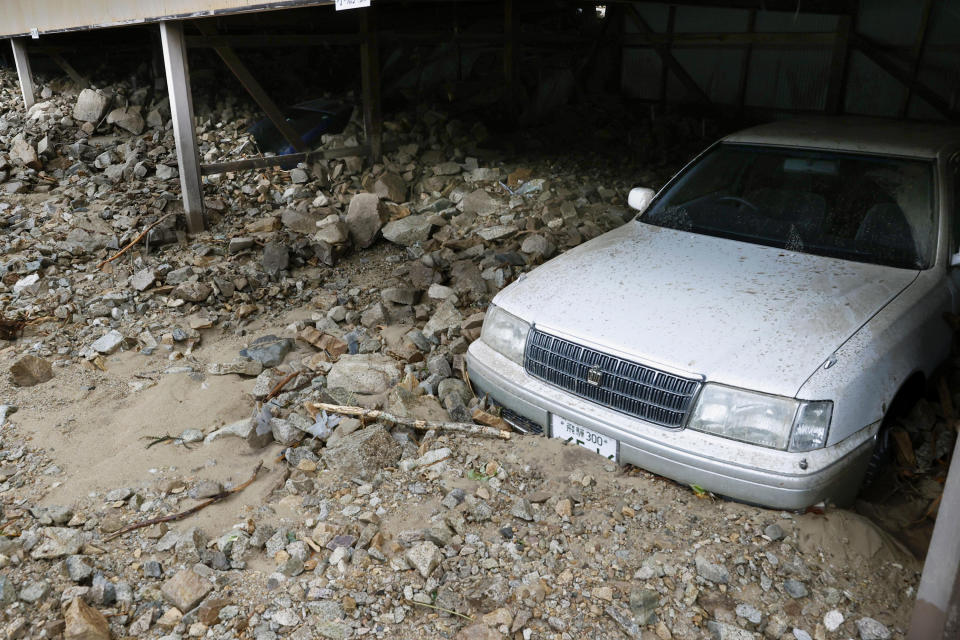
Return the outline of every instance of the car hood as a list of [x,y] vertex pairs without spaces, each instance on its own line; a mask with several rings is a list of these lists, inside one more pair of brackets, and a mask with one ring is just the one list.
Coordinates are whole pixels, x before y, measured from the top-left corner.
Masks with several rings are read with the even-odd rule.
[[842,260],[658,227],[635,221],[586,243],[542,265],[501,292],[493,302],[544,331],[558,333],[589,345],[649,364],[743,388],[793,397],[812,373],[861,326],[917,277],[916,271]]

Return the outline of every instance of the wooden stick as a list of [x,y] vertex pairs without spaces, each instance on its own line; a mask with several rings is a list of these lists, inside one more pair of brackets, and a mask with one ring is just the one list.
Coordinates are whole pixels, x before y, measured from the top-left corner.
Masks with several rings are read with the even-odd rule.
[[416,606],[420,606],[440,611],[460,617],[472,622],[474,618],[462,613],[449,609],[426,603],[419,602],[411,599],[405,599],[406,602]]
[[314,418],[320,410],[343,415],[349,415],[376,420],[381,420],[423,431],[433,430],[467,434],[477,436],[498,438],[506,440],[511,439],[511,432],[490,427],[467,423],[432,421],[422,420],[398,416],[379,410],[317,402],[308,402],[304,405]]
[[263,404],[267,403],[278,395],[287,383],[299,375],[299,372],[293,371],[282,379],[275,385],[264,399]]
[[105,542],[135,530],[156,524],[180,520],[200,511],[206,507],[223,500],[230,496],[243,490],[252,484],[263,465],[263,461],[260,461],[247,481],[231,489],[223,491],[213,496],[201,503],[191,508],[181,512],[165,516],[150,519],[138,522],[128,525],[109,535],[103,539]]
[[97,265],[97,269],[102,269],[102,267],[120,257],[135,245],[155,227],[168,218],[176,214],[176,212],[172,212],[163,216],[147,227],[130,242],[119,251],[111,257],[101,262]]

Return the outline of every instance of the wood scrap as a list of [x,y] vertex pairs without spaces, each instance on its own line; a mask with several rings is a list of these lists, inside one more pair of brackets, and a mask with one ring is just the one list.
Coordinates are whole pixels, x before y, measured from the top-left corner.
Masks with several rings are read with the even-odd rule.
[[27,324],[27,321],[18,318],[14,319],[0,318],[0,339],[10,341],[14,340],[22,333],[23,329]]
[[264,399],[263,404],[267,403],[278,395],[287,383],[288,383],[300,373],[295,371],[288,374],[275,385]]
[[128,525],[105,537],[103,541],[109,541],[132,531],[157,524],[181,520],[200,511],[209,506],[225,499],[234,494],[242,491],[252,484],[263,465],[261,460],[255,468],[250,478],[245,482],[231,489],[223,491],[184,511],[169,515],[145,520]]
[[106,265],[119,258],[142,239],[154,228],[169,217],[176,215],[177,213],[173,212],[165,215],[146,227],[145,229],[119,251],[109,258],[105,259],[97,265],[97,269],[101,269]]
[[512,433],[488,426],[466,423],[434,421],[423,420],[398,416],[379,410],[317,402],[306,402],[305,407],[314,417],[321,411],[343,415],[347,415],[376,421],[380,420],[422,431],[432,430],[476,436],[497,438],[507,440],[511,438]]

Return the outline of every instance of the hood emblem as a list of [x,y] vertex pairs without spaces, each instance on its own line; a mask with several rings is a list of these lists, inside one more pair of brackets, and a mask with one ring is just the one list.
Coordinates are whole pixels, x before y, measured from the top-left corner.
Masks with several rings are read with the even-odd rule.
[[599,386],[601,383],[603,375],[600,369],[594,367],[588,370],[586,379],[587,383],[593,386]]

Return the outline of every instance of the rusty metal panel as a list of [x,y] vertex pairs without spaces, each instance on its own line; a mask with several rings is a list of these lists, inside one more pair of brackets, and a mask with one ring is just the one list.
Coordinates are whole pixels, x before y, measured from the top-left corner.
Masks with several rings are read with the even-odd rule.
[[294,7],[333,4],[333,0],[280,0],[271,2],[263,0],[69,0],[30,0],[26,1],[4,1],[0,19],[0,37],[28,35],[35,30],[37,34],[118,26],[166,20],[210,16],[241,12],[263,11]]

